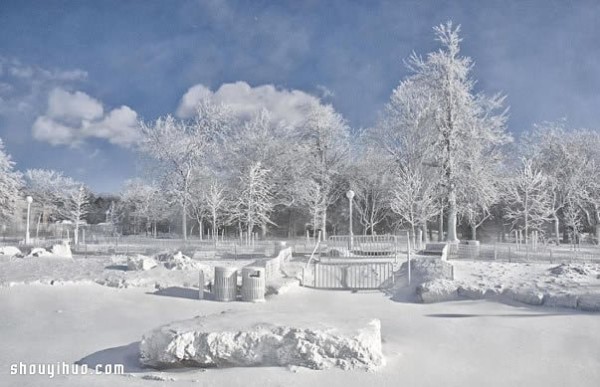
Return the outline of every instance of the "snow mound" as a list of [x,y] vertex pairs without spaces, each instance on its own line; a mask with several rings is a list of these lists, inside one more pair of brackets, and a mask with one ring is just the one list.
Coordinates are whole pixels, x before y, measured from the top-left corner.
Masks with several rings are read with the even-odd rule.
[[35,257],[44,257],[53,256],[53,254],[45,249],[46,248],[36,247],[32,249],[27,256],[28,258]]
[[144,271],[149,270],[157,266],[159,264],[152,258],[139,254],[134,257],[127,257],[127,269],[133,271]]
[[373,370],[385,363],[381,346],[381,328],[379,319],[349,323],[343,327],[332,327],[320,323],[291,321],[289,315],[268,313],[263,316],[257,315],[255,311],[246,312],[224,312],[220,315],[196,318],[162,326],[146,334],[140,344],[140,360],[143,365],[159,369],[185,367],[282,366],[300,366],[319,370],[331,368]]
[[550,269],[551,273],[557,276],[587,276],[595,274],[590,268],[582,264],[566,264],[564,263]]
[[20,250],[16,247],[12,246],[2,246],[4,247],[0,247],[0,255],[3,255],[11,257],[15,256],[19,256],[22,254]]
[[162,263],[167,269],[174,270],[199,270],[204,266],[200,263],[187,256],[183,255],[181,251],[174,254],[168,253],[157,254],[156,260]]
[[454,300],[458,299],[458,284],[454,281],[443,279],[437,279],[435,280],[425,282],[417,286],[417,296],[422,303],[433,303]]
[[73,258],[72,252],[70,246],[68,242],[64,242],[62,243],[53,245],[50,249],[50,253],[53,255],[58,257]]

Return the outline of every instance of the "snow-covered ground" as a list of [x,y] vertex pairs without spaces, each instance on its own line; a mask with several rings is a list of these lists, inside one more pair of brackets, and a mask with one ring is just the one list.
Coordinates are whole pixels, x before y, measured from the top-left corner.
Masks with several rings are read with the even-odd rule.
[[[163,262],[151,270],[126,271],[127,257],[110,257],[65,259],[41,257],[36,259],[1,260],[0,265],[0,344],[0,385],[115,386],[168,385],[237,386],[284,386],[325,385],[329,386],[398,385],[499,386],[516,385],[539,386],[596,386],[600,376],[600,314],[559,307],[526,305],[508,297],[473,300],[458,300],[429,304],[415,303],[414,286],[407,287],[401,273],[392,292],[366,291],[353,292],[317,290],[292,287],[260,304],[237,302],[224,303],[196,299],[198,271],[184,265],[183,269],[167,269]],[[139,366],[139,343],[143,335],[162,325],[199,316],[217,315],[225,311],[236,317],[285,316],[287,326],[312,321],[344,326],[353,321],[381,320],[382,348],[386,364],[375,372],[309,369],[300,367],[244,367],[213,369],[182,369],[159,371]],[[600,296],[600,265],[516,264],[492,262],[453,262],[455,279],[448,282],[453,288],[498,289],[498,293],[530,288],[542,294],[570,294]],[[20,362],[46,364],[59,362],[87,364],[91,369],[96,364],[120,363],[125,365],[126,375],[58,375],[52,378],[42,375],[9,375],[10,365]],[[216,264],[240,266],[250,263],[243,261],[202,261],[209,270]],[[303,266],[294,261],[286,270]]]
[[[499,386],[516,385],[539,386],[596,386],[600,376],[600,343],[599,316],[566,309],[554,309],[507,305],[485,300],[448,302],[428,305],[392,301],[381,292],[347,292],[323,291],[299,288],[261,304],[200,301],[182,297],[162,297],[142,288],[118,289],[91,284],[57,286],[35,285],[2,288],[0,298],[3,311],[0,321],[0,339],[2,343],[0,379],[4,385],[35,386],[43,385],[70,386],[147,386],[150,378],[174,381],[155,385],[192,386],[288,386],[323,385],[332,386],[399,385],[422,386]],[[143,334],[156,327],[174,321],[231,309],[236,310],[296,314],[304,319],[323,320],[380,319],[386,366],[377,372],[329,370],[318,371],[295,367],[237,368],[160,372],[140,369],[137,363],[137,345]],[[30,363],[75,362],[83,359],[87,364],[104,363],[125,363],[127,376],[111,375],[59,376],[53,377],[8,375],[9,365],[20,361]]]

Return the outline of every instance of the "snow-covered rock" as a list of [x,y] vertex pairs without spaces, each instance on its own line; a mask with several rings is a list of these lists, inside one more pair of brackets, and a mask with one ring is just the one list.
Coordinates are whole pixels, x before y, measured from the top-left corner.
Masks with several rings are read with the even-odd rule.
[[53,245],[50,249],[51,254],[58,257],[71,258],[73,258],[72,253],[70,246],[68,242],[64,242],[62,243]]
[[157,266],[157,262],[153,258],[139,254],[134,257],[127,257],[127,266],[128,270],[137,271],[144,271],[149,270]]
[[470,299],[481,299],[485,298],[487,293],[487,289],[486,289],[472,285],[460,285],[457,290],[459,296],[464,297]]
[[565,293],[563,294],[547,294],[544,300],[544,305],[550,307],[554,307],[569,308],[576,309],[578,302],[578,296],[574,294]]
[[[417,281],[422,282],[431,281],[437,279],[443,279],[452,280],[454,279],[453,266],[451,263],[441,260],[438,258],[418,258],[411,261],[411,276]],[[402,265],[405,266],[406,262]]]
[[577,305],[578,309],[586,311],[600,311],[600,294],[584,294],[579,296]]
[[524,288],[508,288],[504,293],[505,296],[515,301],[531,305],[542,305],[544,302],[544,294],[536,290]]
[[168,253],[157,254],[156,259],[164,265],[167,269],[174,270],[197,270],[203,267],[203,265],[187,256],[183,255],[181,251],[174,254]]
[[453,281],[441,279],[425,282],[417,286],[417,295],[420,301],[424,303],[430,303],[454,300],[458,298],[458,284]]
[[11,257],[15,256],[19,256],[22,254],[19,248],[12,246],[4,246],[0,247],[0,255],[3,255]]
[[346,326],[336,327],[319,322],[300,322],[292,320],[289,315],[265,314],[261,316],[254,311],[244,312],[225,312],[219,315],[204,317],[173,323],[160,327],[146,334],[140,344],[140,360],[143,365],[155,368],[257,366],[300,366],[316,369],[325,369],[335,367],[345,369],[361,369],[372,370],[384,364],[384,359],[381,346],[381,329],[379,320],[352,322],[345,322]]

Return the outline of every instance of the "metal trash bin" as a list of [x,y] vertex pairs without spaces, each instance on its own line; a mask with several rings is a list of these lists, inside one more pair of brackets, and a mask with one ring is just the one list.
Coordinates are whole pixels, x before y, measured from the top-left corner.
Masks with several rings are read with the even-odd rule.
[[265,268],[254,266],[242,267],[242,300],[246,302],[261,302],[265,301],[266,281],[266,277]]
[[199,272],[199,290],[198,299],[203,299],[204,297],[204,293],[205,279],[204,272],[205,271],[201,270]]
[[233,267],[215,267],[214,286],[213,285],[214,299],[217,301],[227,302],[236,300],[237,290],[237,269]]

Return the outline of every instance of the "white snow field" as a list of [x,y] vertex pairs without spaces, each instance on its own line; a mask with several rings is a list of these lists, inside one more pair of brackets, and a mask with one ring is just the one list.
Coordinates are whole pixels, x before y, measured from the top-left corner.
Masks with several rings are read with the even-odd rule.
[[[198,300],[198,269],[204,269],[210,282],[214,265],[242,267],[253,260],[220,260],[194,261],[178,253],[151,258],[122,256],[66,259],[49,257],[0,259],[0,386],[132,386],[153,385],[182,386],[402,386],[597,386],[600,379],[600,282],[600,264],[536,264],[460,261],[447,263],[420,261],[412,262],[417,274],[409,287],[401,269],[393,288],[387,291],[325,291],[293,286],[298,281],[278,275],[266,303],[216,302],[210,299]],[[94,370],[97,365],[124,364],[124,375],[95,374],[77,375],[12,375],[11,365],[58,364],[64,362],[79,370]],[[244,346],[238,340],[220,341],[215,350],[202,357],[198,350],[210,337],[248,338]],[[419,281],[428,281],[433,291],[419,296],[430,304],[419,303],[415,288]],[[140,344],[146,336],[144,363],[158,365],[160,369],[141,367]],[[302,264],[293,260],[282,269],[292,275]],[[367,336],[378,340],[352,341],[357,337],[365,337],[365,332],[375,333]],[[379,321],[377,333],[369,328],[369,321]],[[446,279],[450,268],[455,279]],[[190,368],[192,364],[210,368]],[[194,335],[203,340],[189,340]]]

